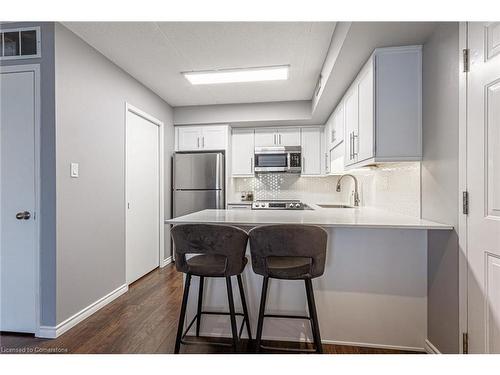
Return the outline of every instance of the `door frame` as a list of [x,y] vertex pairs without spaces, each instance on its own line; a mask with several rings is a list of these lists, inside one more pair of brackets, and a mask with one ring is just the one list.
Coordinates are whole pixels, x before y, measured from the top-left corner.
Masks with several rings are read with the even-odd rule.
[[468,333],[468,251],[467,242],[468,220],[467,214],[463,214],[462,206],[463,202],[462,192],[468,191],[467,176],[467,128],[468,122],[467,115],[468,111],[467,107],[468,77],[469,72],[464,72],[464,67],[463,50],[468,48],[468,22],[459,22],[459,49],[458,53],[459,65],[459,161],[459,179],[458,183],[459,189],[458,200],[457,204],[459,209],[458,222],[459,258],[459,330],[459,352],[463,354],[463,333]]
[[138,116],[158,126],[159,130],[159,201],[159,262],[158,266],[163,267],[168,264],[168,260],[164,256],[164,250],[165,246],[164,241],[164,204],[165,200],[164,181],[164,123],[146,112],[134,106],[127,102],[125,102],[125,115],[124,144],[125,162],[124,179],[125,193],[124,200],[125,222],[125,255],[127,254],[126,245],[127,232],[126,228],[127,218],[127,196],[128,192],[127,177],[127,129],[128,127],[127,116],[129,112]]
[[40,205],[41,190],[40,185],[41,178],[40,157],[40,143],[41,121],[41,110],[40,105],[41,101],[40,80],[40,64],[17,64],[15,65],[6,65],[0,66],[0,73],[9,73],[32,72],[34,73],[34,126],[34,163],[35,205],[33,214],[33,218],[35,222],[34,229],[34,246],[33,250],[34,260],[34,268],[35,318],[35,336],[39,336],[40,330],[41,319],[40,315],[41,311],[41,306],[40,258],[40,236],[41,232],[40,227],[41,220]]

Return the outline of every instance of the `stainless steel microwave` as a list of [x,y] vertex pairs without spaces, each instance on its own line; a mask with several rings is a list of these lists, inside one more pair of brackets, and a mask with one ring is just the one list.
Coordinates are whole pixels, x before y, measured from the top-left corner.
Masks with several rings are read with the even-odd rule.
[[268,147],[255,147],[254,168],[255,173],[271,173],[275,172],[296,173],[301,173],[302,167],[301,146],[272,146]]

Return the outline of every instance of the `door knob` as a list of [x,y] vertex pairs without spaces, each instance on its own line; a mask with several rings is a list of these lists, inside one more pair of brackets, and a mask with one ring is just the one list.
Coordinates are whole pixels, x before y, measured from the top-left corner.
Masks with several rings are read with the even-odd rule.
[[30,212],[26,211],[22,212],[18,212],[16,215],[16,219],[21,220],[26,220],[30,219],[31,215]]

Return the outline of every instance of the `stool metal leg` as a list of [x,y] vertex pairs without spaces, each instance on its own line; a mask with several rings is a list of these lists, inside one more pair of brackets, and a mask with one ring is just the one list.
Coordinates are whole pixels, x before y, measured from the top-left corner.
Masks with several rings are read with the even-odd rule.
[[233,349],[236,353],[237,350],[238,340],[238,332],[236,322],[236,317],[235,312],[233,295],[232,288],[231,279],[230,277],[226,277],[226,282],[228,298],[230,314],[231,326],[232,333],[233,339]]
[[242,305],[244,316],[245,323],[249,340],[251,341],[252,339],[249,317],[247,306],[243,284],[242,280],[241,275],[237,275],[237,278]]
[[317,313],[315,303],[313,288],[311,279],[305,279],[306,295],[307,293],[308,304],[310,311],[312,330],[317,353],[322,353],[322,346],[319,327]]
[[196,336],[199,337],[201,322],[201,315],[203,299],[203,297],[204,277],[200,275],[199,285],[198,302],[197,311],[196,332]]
[[269,279],[268,277],[264,277],[262,287],[261,297],[260,304],[259,312],[257,329],[256,338],[256,352],[260,352],[264,318],[266,301],[268,288],[268,283]]
[[191,274],[186,274],[185,286],[184,287],[183,297],[178,325],[177,333],[174,351],[175,355],[179,353],[181,342],[182,337],[185,318],[187,304],[191,279]]

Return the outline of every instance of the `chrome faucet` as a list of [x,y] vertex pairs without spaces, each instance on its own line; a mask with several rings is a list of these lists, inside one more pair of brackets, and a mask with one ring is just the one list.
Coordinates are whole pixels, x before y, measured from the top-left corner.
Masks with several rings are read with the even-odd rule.
[[358,207],[360,202],[358,190],[358,181],[355,176],[354,176],[350,174],[343,174],[339,179],[336,186],[336,191],[339,192],[341,191],[341,181],[344,177],[348,176],[352,178],[354,181],[354,206]]

